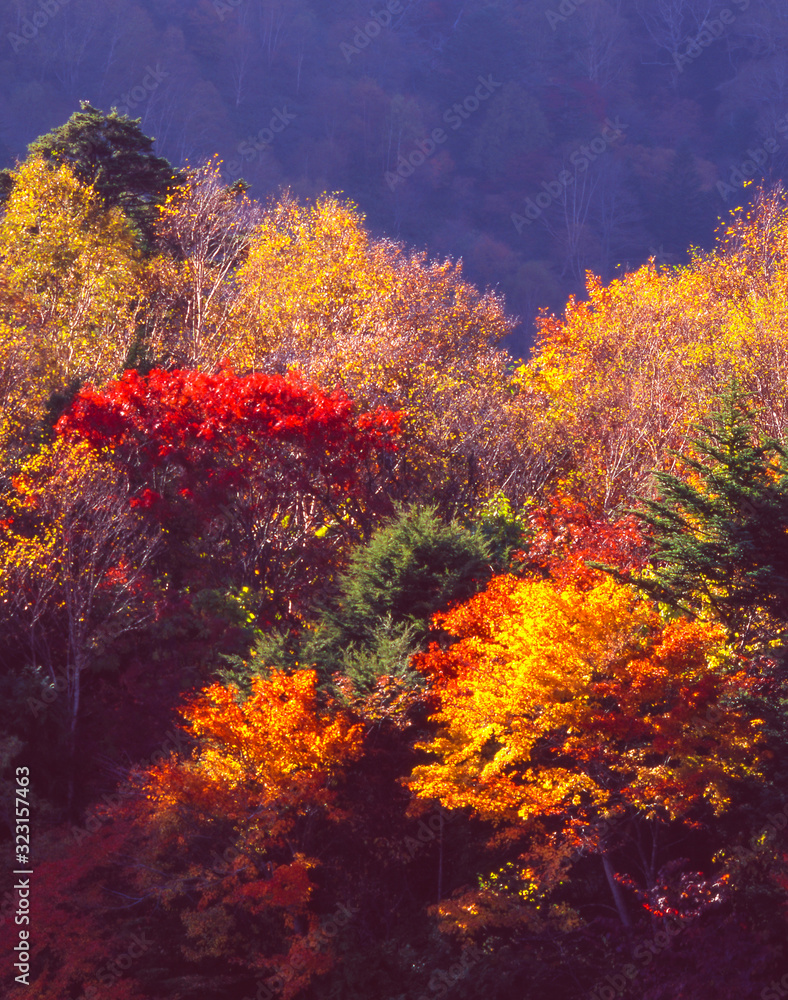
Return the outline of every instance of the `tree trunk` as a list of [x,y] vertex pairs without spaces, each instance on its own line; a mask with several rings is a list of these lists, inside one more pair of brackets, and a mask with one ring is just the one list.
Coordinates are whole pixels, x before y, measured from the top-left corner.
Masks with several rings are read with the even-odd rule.
[[631,929],[631,923],[627,912],[623,895],[621,888],[615,877],[615,873],[611,862],[608,853],[604,852],[601,856],[606,877],[612,894],[616,909],[623,925],[628,933]]

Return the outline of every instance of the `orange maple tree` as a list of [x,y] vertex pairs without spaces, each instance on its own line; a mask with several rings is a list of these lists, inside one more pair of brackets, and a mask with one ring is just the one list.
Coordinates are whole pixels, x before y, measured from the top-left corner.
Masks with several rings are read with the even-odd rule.
[[[719,711],[718,706],[741,682],[727,656],[721,628],[683,619],[663,622],[653,606],[631,589],[608,579],[590,588],[498,576],[480,595],[435,620],[457,640],[445,650],[436,645],[414,662],[431,677],[439,702],[437,734],[421,746],[433,759],[414,770],[410,785],[419,795],[440,800],[448,808],[468,807],[474,815],[497,826],[504,840],[529,842],[519,867],[519,895],[534,904],[557,886],[580,851],[600,854],[622,921],[629,922],[606,840],[612,823],[619,841],[645,822],[652,832],[675,822],[696,823],[700,817],[725,812],[735,783],[755,768],[759,726],[735,710]],[[444,915],[467,929],[502,908],[495,881],[442,907]],[[643,864],[646,890],[658,889],[657,846]],[[523,919],[535,918],[539,907],[522,908]],[[699,725],[712,709],[715,725]]]
[[[329,830],[346,819],[340,788],[348,765],[361,754],[361,728],[334,704],[320,698],[315,672],[302,669],[290,675],[279,673],[253,681],[251,695],[244,700],[237,689],[216,684],[191,698],[183,710],[185,728],[196,741],[196,750],[186,759],[172,757],[136,776],[142,795],[138,817],[146,829],[147,847],[139,885],[179,915],[184,928],[178,945],[184,957],[192,961],[228,961],[247,977],[279,976],[285,1000],[333,964],[331,951],[320,932],[320,845]],[[210,857],[206,845],[215,846]]]

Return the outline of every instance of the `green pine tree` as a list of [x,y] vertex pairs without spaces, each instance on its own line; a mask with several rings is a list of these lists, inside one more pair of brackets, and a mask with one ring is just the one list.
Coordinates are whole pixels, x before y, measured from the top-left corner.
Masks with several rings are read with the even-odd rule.
[[433,508],[402,510],[386,525],[374,533],[368,543],[355,551],[345,574],[340,578],[340,595],[334,606],[322,612],[320,623],[306,652],[326,676],[338,670],[351,677],[359,690],[368,689],[384,672],[405,676],[410,655],[422,648],[429,635],[432,614],[468,597],[482,587],[491,574],[491,544],[479,534],[455,522],[444,523]]
[[432,615],[482,589],[494,571],[502,569],[498,559],[508,557],[512,542],[507,524],[502,527],[503,514],[494,512],[469,528],[457,522],[443,522],[433,508],[402,510],[374,533],[368,542],[355,550],[339,582],[337,599],[319,612],[315,626],[299,635],[270,633],[257,644],[254,659],[256,664],[292,669],[294,664],[315,665],[326,682],[336,671],[350,677],[359,691],[369,690],[380,675],[410,678],[409,659],[430,640]]
[[112,110],[108,115],[82,100],[80,111],[73,114],[66,123],[37,138],[28,148],[31,155],[43,155],[48,161],[68,163],[82,183],[94,184],[108,206],[120,206],[138,230],[145,247],[152,246],[154,221],[157,207],[164,202],[168,192],[182,181],[182,177],[167,160],[153,153],[153,140],[142,132],[139,122]]
[[729,631],[743,650],[756,642],[771,641],[783,632],[788,622],[788,454],[782,444],[770,439],[757,439],[744,395],[735,382],[726,392],[709,428],[701,430],[693,441],[695,455],[682,457],[689,475],[656,474],[662,499],[643,501],[644,509],[635,512],[651,527],[654,539],[652,574],[636,582],[657,599],[691,614],[711,612]]

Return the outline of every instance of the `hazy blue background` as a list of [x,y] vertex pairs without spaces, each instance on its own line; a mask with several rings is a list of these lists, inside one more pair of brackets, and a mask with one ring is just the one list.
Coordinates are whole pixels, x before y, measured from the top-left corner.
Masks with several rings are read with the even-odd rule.
[[[569,293],[581,292],[586,268],[610,277],[619,266],[637,266],[654,253],[662,263],[681,263],[688,244],[711,245],[716,221],[753,190],[742,187],[746,177],[779,179],[788,163],[788,6],[784,0],[529,0],[332,0],[4,0],[0,14],[0,166],[10,166],[34,137],[65,121],[84,98],[106,111],[113,105],[140,119],[161,153],[177,164],[220,154],[229,180],[242,174],[260,199],[288,185],[300,196],[340,190],[364,209],[372,229],[441,255],[463,256],[468,276],[481,285],[498,285],[523,323],[513,350],[526,352],[537,307],[560,308]],[[480,77],[489,83],[484,98],[475,97]]]

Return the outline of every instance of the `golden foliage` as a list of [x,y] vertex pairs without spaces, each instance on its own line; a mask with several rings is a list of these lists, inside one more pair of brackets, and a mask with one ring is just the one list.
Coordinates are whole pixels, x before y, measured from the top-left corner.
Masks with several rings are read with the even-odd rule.
[[716,812],[725,809],[731,783],[751,768],[759,730],[734,711],[720,713],[713,727],[699,727],[697,719],[717,704],[732,683],[723,670],[724,638],[718,627],[679,620],[662,624],[653,607],[627,587],[608,580],[586,591],[571,587],[561,590],[549,582],[499,577],[481,594],[438,619],[457,640],[446,652],[435,647],[416,662],[436,677],[441,701],[438,735],[421,747],[436,759],[415,769],[411,786],[421,796],[439,799],[448,808],[469,807],[482,818],[516,831],[542,831],[542,822],[553,816],[569,835],[602,816],[631,811],[664,819],[682,818],[705,802]]
[[400,244],[371,238],[356,208],[328,196],[304,207],[288,197],[268,208],[239,274],[234,319],[239,331],[236,364],[283,371],[294,366],[327,388],[342,387],[366,409],[382,405],[407,412],[406,447],[400,458],[400,471],[413,489],[429,480],[438,494],[442,487],[449,501],[459,506],[476,496],[491,494],[504,485],[511,497],[521,498],[543,471],[521,447],[528,416],[512,388],[508,354],[497,345],[513,328],[497,293],[481,294],[463,279],[460,264],[428,261],[424,253],[407,253]]
[[559,487],[611,511],[647,488],[652,469],[672,469],[671,449],[682,450],[693,424],[707,421],[714,399],[734,375],[759,408],[761,431],[780,436],[788,429],[788,414],[783,375],[788,359],[788,206],[782,192],[763,195],[751,213],[737,215],[721,230],[717,246],[710,253],[697,252],[685,268],[658,268],[652,262],[603,286],[597,277],[588,275],[586,302],[570,300],[562,318],[542,317],[539,341],[529,362],[518,370],[517,379],[538,417],[532,427],[532,448],[566,456]]
[[20,165],[14,176],[14,186],[0,222],[0,399],[0,448],[16,449],[20,430],[41,417],[43,405],[51,392],[61,389],[77,377],[100,379],[120,371],[133,338],[141,263],[133,232],[120,209],[106,207],[94,188],[80,183],[66,164],[52,169],[40,158],[32,157]]

